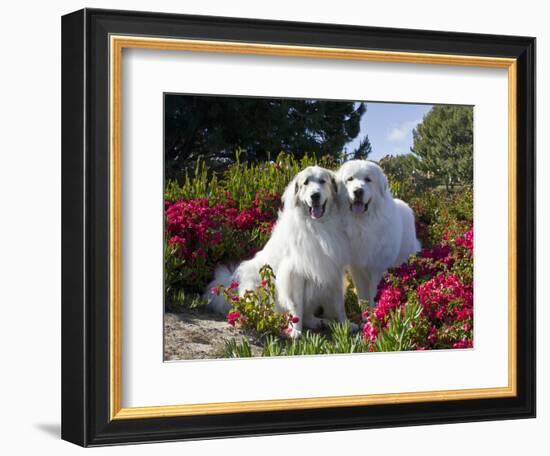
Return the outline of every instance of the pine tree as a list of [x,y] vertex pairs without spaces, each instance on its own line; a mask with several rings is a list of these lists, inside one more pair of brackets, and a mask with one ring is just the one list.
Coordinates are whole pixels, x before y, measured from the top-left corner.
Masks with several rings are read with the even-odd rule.
[[353,151],[351,155],[353,159],[367,159],[368,157],[372,152],[372,146],[369,138],[366,134],[365,136],[360,142],[359,146]]
[[432,179],[440,185],[444,185],[450,191],[457,185],[471,185],[473,180],[473,108],[466,106],[434,106],[431,111],[425,115],[424,119],[413,131],[413,146],[410,151],[419,159],[419,165],[428,178]]
[[170,94],[165,97],[165,160],[166,178],[180,177],[185,169],[193,169],[200,156],[211,169],[223,167],[234,160],[236,150],[240,150],[242,159],[252,162],[263,161],[276,156],[283,150],[299,159],[306,154],[316,156],[330,155],[337,158],[345,146],[360,134],[360,119],[366,111],[366,103],[319,100],[185,95]]

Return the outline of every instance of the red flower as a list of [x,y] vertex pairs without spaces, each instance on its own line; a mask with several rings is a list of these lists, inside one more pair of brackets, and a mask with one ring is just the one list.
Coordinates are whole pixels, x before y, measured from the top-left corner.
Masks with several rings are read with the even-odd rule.
[[232,312],[227,315],[227,320],[228,324],[234,327],[236,324],[241,318],[241,313],[237,311],[233,312]]
[[367,321],[363,327],[363,335],[364,339],[368,342],[375,342],[377,337],[378,337],[379,331],[377,328],[372,325],[370,321]]
[[445,275],[441,274],[418,286],[417,292],[420,303],[425,313],[429,318],[442,321],[449,318],[456,319],[465,319],[470,317],[473,309],[473,293],[472,286],[463,284],[459,278],[452,274]]
[[473,348],[473,343],[471,340],[463,339],[453,344],[453,348],[461,349],[468,348]]
[[437,328],[434,326],[432,326],[430,330],[429,334],[427,338],[428,342],[429,342],[432,344],[434,344],[436,342],[438,338],[437,333]]
[[364,338],[371,348],[378,337],[380,331],[384,331],[392,313],[399,309],[403,312],[406,304],[416,301],[421,305],[420,317],[409,324],[414,336],[413,346],[417,349],[444,348],[464,348],[472,346],[472,341],[467,337],[457,341],[458,334],[471,331],[473,324],[473,283],[467,269],[473,248],[473,230],[470,230],[459,236],[448,233],[442,244],[422,251],[408,262],[387,272],[378,285],[377,302],[376,307],[365,310],[362,314]]
[[234,281],[232,281],[227,289],[229,290],[233,290],[238,288],[239,284],[238,282]]
[[389,287],[382,290],[379,294],[378,302],[376,307],[374,310],[374,314],[378,320],[384,321],[389,316],[390,312],[400,306],[404,297],[402,292],[399,288]]
[[461,236],[456,239],[454,243],[458,246],[461,246],[470,251],[473,251],[473,229],[471,229],[465,233]]

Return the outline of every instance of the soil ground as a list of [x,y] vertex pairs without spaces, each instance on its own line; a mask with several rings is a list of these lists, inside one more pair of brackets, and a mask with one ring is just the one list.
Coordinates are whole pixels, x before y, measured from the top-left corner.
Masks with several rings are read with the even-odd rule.
[[[243,332],[230,326],[224,317],[201,310],[186,310],[180,313],[165,313],[164,320],[164,361],[191,359],[210,359],[223,357],[224,348],[227,341],[234,340],[240,343],[245,336]],[[247,335],[254,355],[260,355],[262,346],[249,335]]]

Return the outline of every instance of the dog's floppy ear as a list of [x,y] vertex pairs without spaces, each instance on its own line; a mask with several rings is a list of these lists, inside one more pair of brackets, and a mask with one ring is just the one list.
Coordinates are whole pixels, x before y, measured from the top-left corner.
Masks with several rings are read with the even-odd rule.
[[295,176],[287,186],[284,191],[282,197],[283,209],[297,206],[297,198],[299,187],[297,176]]

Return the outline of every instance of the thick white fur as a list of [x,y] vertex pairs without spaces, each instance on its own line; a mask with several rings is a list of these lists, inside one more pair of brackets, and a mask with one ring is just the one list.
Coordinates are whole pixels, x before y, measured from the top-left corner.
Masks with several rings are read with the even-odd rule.
[[[214,278],[207,290],[219,284],[227,285],[233,280],[239,282],[239,294],[257,287],[260,281],[259,270],[264,264],[269,264],[273,270],[276,277],[277,303],[279,310],[297,316],[300,320],[294,327],[292,337],[299,336],[304,326],[312,329],[320,327],[327,322],[313,314],[322,307],[323,317],[343,322],[346,318],[344,306],[343,281],[343,272],[349,256],[347,249],[348,242],[340,220],[339,201],[334,173],[315,165],[305,169],[296,175],[286,188],[283,195],[283,208],[280,212],[270,238],[263,249],[250,260],[243,262],[233,271],[223,265],[218,267]],[[209,306],[214,311],[225,314],[229,311],[229,306],[222,297],[211,297]],[[316,205],[312,199],[314,193],[319,193],[320,197]],[[319,217],[320,212],[319,205],[325,208],[323,214]],[[312,206],[317,206],[317,212],[312,214]]]
[[341,199],[343,222],[348,239],[350,256],[349,267],[360,299],[367,299],[370,306],[374,306],[374,301],[378,285],[384,273],[388,268],[398,266],[407,261],[410,255],[420,251],[420,244],[417,240],[413,210],[404,202],[393,198],[383,171],[377,164],[364,160],[352,160],[343,164],[337,172],[337,178],[340,189],[339,195]]

